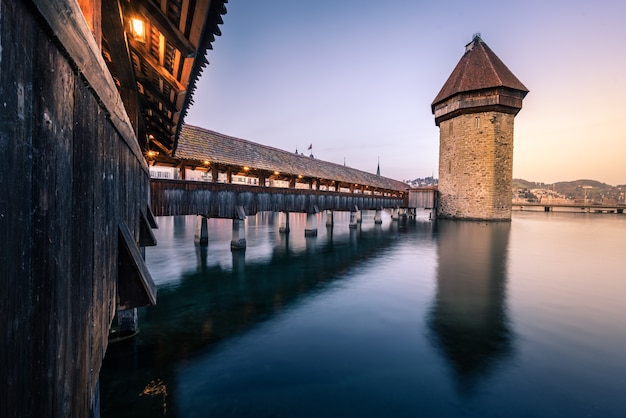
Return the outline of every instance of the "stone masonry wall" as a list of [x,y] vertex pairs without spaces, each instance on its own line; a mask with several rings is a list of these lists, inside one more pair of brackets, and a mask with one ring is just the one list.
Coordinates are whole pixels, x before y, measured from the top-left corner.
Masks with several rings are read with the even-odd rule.
[[437,217],[443,218],[485,220],[511,220],[511,201],[512,179],[514,115],[492,111],[487,112],[464,114],[440,123],[439,192],[440,198]]

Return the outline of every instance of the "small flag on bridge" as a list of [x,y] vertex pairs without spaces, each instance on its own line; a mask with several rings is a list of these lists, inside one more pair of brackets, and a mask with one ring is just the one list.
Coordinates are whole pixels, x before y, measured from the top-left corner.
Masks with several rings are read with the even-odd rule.
[[311,143],[308,148],[308,150],[311,150],[312,148],[312,143]]

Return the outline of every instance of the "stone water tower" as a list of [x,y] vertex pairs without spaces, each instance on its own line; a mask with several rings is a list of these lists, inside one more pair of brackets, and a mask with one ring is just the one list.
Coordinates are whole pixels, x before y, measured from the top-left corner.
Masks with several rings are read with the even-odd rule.
[[441,218],[476,220],[496,220],[509,221],[511,216],[513,145],[514,117],[522,107],[522,100],[529,91],[493,52],[477,34],[465,48],[465,53],[432,103],[432,109],[436,124],[440,129],[439,178],[439,204],[437,216]]

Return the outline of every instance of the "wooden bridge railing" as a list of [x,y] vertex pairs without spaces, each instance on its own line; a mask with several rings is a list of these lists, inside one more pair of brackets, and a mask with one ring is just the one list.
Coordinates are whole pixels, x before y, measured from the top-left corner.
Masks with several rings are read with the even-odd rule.
[[203,215],[220,218],[238,218],[237,207],[243,207],[246,215],[253,215],[261,211],[277,211],[314,213],[325,210],[352,211],[356,208],[370,210],[385,208],[408,207],[408,194],[401,197],[348,193],[307,189],[281,188],[179,180],[165,180],[151,179],[151,206],[156,216],[185,215]]

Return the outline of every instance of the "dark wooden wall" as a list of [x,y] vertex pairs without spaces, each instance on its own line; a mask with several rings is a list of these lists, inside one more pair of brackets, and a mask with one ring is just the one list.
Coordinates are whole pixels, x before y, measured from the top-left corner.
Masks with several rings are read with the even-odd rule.
[[320,191],[307,189],[275,188],[179,180],[163,180],[151,179],[151,206],[156,216],[187,215],[197,214],[220,218],[236,218],[237,206],[243,206],[246,215],[253,215],[261,211],[313,212],[316,207],[320,211],[327,210],[350,211],[356,206],[360,209],[369,210],[383,208],[407,207],[408,198]]
[[131,145],[137,140],[110,119],[111,111],[82,76],[75,61],[67,55],[33,5],[28,2],[0,0],[0,345],[0,417],[96,416],[98,374],[107,344],[107,334],[116,309],[118,241],[118,225],[125,223],[138,240],[140,212],[148,208],[149,178],[146,165]]

